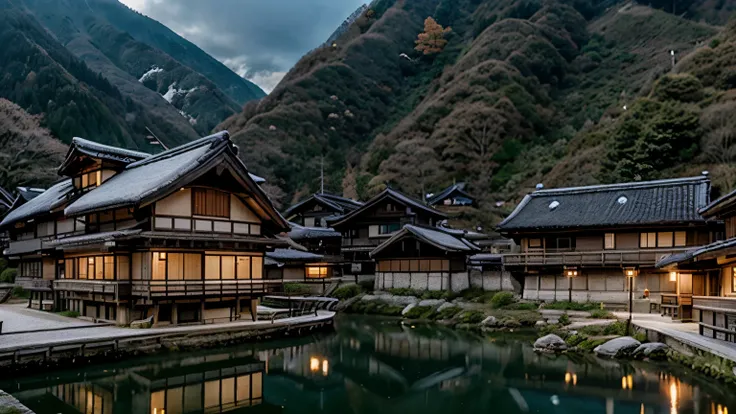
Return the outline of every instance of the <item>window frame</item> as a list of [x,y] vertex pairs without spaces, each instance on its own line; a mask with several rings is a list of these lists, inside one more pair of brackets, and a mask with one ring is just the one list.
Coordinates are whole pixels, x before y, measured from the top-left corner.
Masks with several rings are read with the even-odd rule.
[[[611,232],[607,232],[609,233],[604,233],[604,241],[603,246],[604,250],[615,250],[616,248],[616,234]],[[608,242],[609,240],[609,236],[611,241],[610,246]]]
[[[231,193],[217,189],[198,187],[193,187],[192,189],[191,204],[192,217],[211,217],[224,218],[229,220],[231,216]],[[224,212],[216,211],[218,202],[216,200],[212,201],[212,206],[208,201],[212,195],[213,198],[222,197],[222,203],[219,207],[224,208]],[[197,199],[202,196],[204,205]],[[211,206],[214,210],[209,210]]]

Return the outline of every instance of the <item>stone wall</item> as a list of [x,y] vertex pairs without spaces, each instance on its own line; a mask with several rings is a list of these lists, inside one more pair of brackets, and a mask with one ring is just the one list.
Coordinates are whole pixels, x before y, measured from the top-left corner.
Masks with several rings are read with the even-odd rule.
[[521,293],[522,289],[521,285],[516,279],[512,277],[511,273],[507,271],[495,270],[488,270],[482,271],[473,269],[469,271],[470,287],[479,288],[488,291],[511,291],[517,293]]
[[394,288],[410,288],[416,290],[447,290],[458,291],[466,289],[470,286],[468,272],[404,272],[400,273],[384,272],[377,272],[375,276],[374,288],[377,290],[384,290]]

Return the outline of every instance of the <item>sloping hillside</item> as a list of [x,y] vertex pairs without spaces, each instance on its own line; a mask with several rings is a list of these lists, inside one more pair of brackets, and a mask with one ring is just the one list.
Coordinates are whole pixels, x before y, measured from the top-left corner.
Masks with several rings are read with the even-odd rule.
[[[715,46],[723,49],[693,66],[702,68],[719,56],[725,56],[712,66],[731,68],[729,40],[722,28],[643,6],[595,0],[553,1],[429,0],[405,1],[376,1],[336,43],[305,55],[270,96],[223,123],[245,149],[245,158],[294,199],[316,189],[323,156],[329,190],[338,191],[345,184],[366,198],[388,182],[417,197],[458,181],[466,181],[470,192],[480,197],[483,207],[467,218],[469,223],[489,224],[501,217],[519,196],[541,182],[550,185],[584,184],[685,174],[709,166],[719,168],[706,158],[701,138],[711,107],[729,97],[729,70],[717,75],[719,82],[706,82],[710,75],[694,75],[698,84],[673,73],[693,71],[686,67],[687,60]],[[422,30],[422,21],[431,16],[443,26],[453,28],[441,53],[425,56],[414,50],[414,41]],[[725,3],[698,10],[698,16],[720,16],[729,5]],[[680,98],[681,88],[697,90],[692,98]],[[673,71],[670,50],[681,63]]]

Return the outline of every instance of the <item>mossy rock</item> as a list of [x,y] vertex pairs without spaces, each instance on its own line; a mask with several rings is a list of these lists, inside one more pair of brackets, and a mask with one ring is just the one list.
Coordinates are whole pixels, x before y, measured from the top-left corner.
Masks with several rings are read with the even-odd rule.
[[589,338],[585,335],[579,334],[572,334],[574,335],[569,335],[565,340],[568,345],[572,347],[575,347],[579,345],[583,342]]

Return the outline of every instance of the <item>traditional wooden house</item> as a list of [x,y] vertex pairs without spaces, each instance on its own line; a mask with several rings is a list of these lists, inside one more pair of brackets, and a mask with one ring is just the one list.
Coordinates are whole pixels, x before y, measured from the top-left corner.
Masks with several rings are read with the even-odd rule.
[[677,282],[678,288],[670,299],[673,316],[683,319],[690,319],[691,313],[693,319],[699,322],[701,335],[733,342],[736,342],[736,190],[701,208],[700,213],[706,219],[725,221],[725,240],[720,240],[665,257],[656,265],[669,273],[671,278]]
[[361,207],[364,203],[343,197],[327,193],[317,193],[304,200],[288,208],[283,214],[289,221],[305,227],[327,227],[327,221],[333,218],[347,214]]
[[275,236],[288,230],[288,225],[237,157],[237,150],[226,131],[153,155],[111,147],[75,138],[59,171],[66,178],[42,194],[9,213],[0,225],[10,232],[11,243],[4,253],[19,264],[19,282],[36,284],[44,290],[44,300],[52,296],[54,309],[78,311],[83,316],[125,323],[152,316],[155,323],[205,322],[238,319],[243,314],[254,316],[259,296],[265,293],[269,284],[282,282],[263,280],[264,253],[287,243]]
[[463,208],[474,207],[476,204],[476,198],[464,191],[466,186],[464,182],[459,183],[456,183],[448,187],[436,194],[429,195],[427,198],[427,203],[428,205],[446,212],[454,212],[459,211]]
[[383,290],[390,288],[410,288],[418,290],[439,290],[460,291],[470,287],[470,280],[467,267],[467,255],[481,251],[479,247],[463,237],[462,233],[446,231],[437,227],[426,227],[408,224],[373,250],[370,255],[376,262],[375,288]]
[[447,218],[446,214],[436,210],[391,188],[387,188],[356,210],[328,221],[333,228],[342,234],[342,255],[345,262],[344,275],[372,275],[376,272],[373,260],[369,257],[370,252],[408,224],[434,226],[440,221]]
[[292,248],[280,248],[266,254],[266,271],[269,279],[283,279],[284,281],[299,282],[322,282],[335,276],[335,267],[340,265],[327,261],[323,255],[313,253]]
[[520,251],[504,254],[504,267],[523,283],[523,298],[545,300],[572,300],[585,302],[628,303],[630,284],[634,286],[634,297],[642,298],[646,292],[654,303],[660,303],[663,294],[674,294],[677,289],[669,274],[654,267],[663,256],[686,251],[694,246],[703,245],[718,239],[721,229],[717,222],[708,220],[698,212],[709,203],[710,182],[706,176],[686,178],[557,189],[540,189],[526,196],[512,213],[498,227],[503,235],[514,239]]

